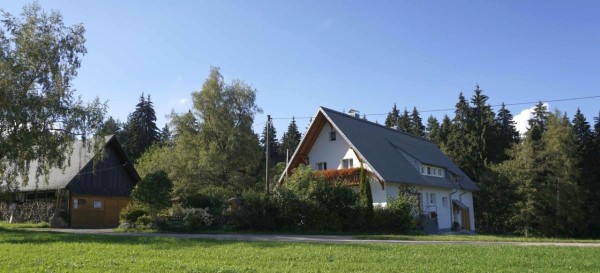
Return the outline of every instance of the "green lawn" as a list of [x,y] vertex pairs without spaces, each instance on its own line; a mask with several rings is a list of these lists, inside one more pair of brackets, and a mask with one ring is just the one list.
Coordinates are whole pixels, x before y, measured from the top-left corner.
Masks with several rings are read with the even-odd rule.
[[451,246],[445,245],[338,244],[283,243],[279,242],[245,242],[160,238],[61,234],[57,233],[24,231],[0,228],[0,272],[7,272],[233,272],[446,272],[598,272],[600,268],[600,248],[556,247],[480,246],[464,245]]
[[357,235],[353,237],[360,239],[389,240],[427,241],[469,241],[492,242],[547,242],[570,243],[600,243],[600,240],[596,239],[579,239],[557,238],[527,237],[523,237],[503,235]]

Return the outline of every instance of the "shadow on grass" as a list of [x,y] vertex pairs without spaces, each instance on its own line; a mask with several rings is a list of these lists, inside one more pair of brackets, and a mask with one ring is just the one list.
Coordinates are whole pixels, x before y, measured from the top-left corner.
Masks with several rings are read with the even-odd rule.
[[[330,243],[313,242],[315,243],[298,242],[258,241],[245,241],[222,239],[186,238],[147,236],[109,235],[81,234],[77,234],[46,231],[36,231],[12,229],[8,229],[0,227],[0,245],[7,244],[30,244],[34,245],[63,243],[86,244],[134,245],[142,245],[148,249],[165,250],[181,250],[200,247],[207,248],[234,245],[249,246],[259,248],[288,248],[297,245],[311,245],[319,247]],[[361,245],[355,244],[336,244],[344,247],[377,250],[385,248],[383,245],[368,244]]]

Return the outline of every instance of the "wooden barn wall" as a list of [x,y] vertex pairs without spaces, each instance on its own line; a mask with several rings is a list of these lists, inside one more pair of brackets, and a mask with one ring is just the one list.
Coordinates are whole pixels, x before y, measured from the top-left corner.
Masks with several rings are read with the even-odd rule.
[[93,161],[90,161],[70,182],[67,187],[75,194],[112,196],[130,196],[135,183],[131,176],[126,169],[124,165],[126,163],[124,158],[120,156],[117,152],[110,144],[105,149],[106,155],[101,161],[97,163],[94,171]]

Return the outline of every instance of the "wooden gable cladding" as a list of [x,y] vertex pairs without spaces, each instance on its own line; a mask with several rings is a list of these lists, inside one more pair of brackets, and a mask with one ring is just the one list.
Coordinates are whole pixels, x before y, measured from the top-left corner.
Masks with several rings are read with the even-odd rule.
[[[305,135],[300,143],[300,145],[297,149],[288,165],[286,169],[288,171],[292,170],[296,168],[301,164],[309,164],[310,158],[308,158],[308,154],[310,151],[324,125],[328,123],[328,122],[323,113],[319,111],[315,118],[309,126],[309,131]],[[280,183],[284,181],[281,178]]]

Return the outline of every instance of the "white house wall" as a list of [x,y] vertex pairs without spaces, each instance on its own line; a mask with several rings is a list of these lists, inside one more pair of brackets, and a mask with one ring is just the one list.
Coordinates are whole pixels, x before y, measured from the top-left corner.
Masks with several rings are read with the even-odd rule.
[[330,141],[329,139],[330,133],[333,129],[330,124],[326,123],[322,128],[308,155],[311,168],[316,169],[316,164],[322,162],[327,162],[327,169],[341,169],[342,165],[342,159],[352,158],[353,160],[354,167],[359,167],[359,162],[354,152],[350,149],[350,145],[343,139],[339,132],[336,132],[336,141]]
[[[472,197],[472,192],[459,190],[454,193],[454,189],[439,188],[433,187],[421,187],[419,186],[414,188],[422,195],[422,199],[419,205],[424,213],[430,214],[432,212],[436,212],[437,216],[439,229],[442,231],[447,231],[451,230],[454,216],[452,214],[453,204],[451,200],[458,200],[460,201],[469,208],[469,213],[471,230],[475,230],[473,198]],[[377,197],[386,201],[387,197],[397,197],[401,184],[386,182],[385,197]],[[431,193],[435,193],[435,200],[434,204],[428,204],[426,195]],[[447,205],[445,208],[442,200],[443,196],[447,198]],[[462,226],[461,216],[457,214],[456,218]],[[375,191],[374,194],[374,203],[378,203],[375,200]],[[386,203],[381,204],[385,207]],[[462,197],[460,193],[464,193]],[[449,195],[453,192],[452,196]]]

